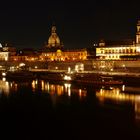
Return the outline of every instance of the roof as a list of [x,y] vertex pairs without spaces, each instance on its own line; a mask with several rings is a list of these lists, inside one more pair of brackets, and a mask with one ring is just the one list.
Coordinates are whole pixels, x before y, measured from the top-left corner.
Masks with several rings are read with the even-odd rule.
[[[124,40],[114,40],[112,41],[108,40],[104,41],[105,45],[106,46],[98,46],[101,47],[117,47],[128,46],[136,44],[135,43],[135,41],[131,39],[126,39]],[[100,43],[100,42],[99,41],[99,43]],[[102,43],[102,42],[101,41],[101,43]]]
[[64,52],[77,52],[82,51],[86,51],[86,49],[65,49]]

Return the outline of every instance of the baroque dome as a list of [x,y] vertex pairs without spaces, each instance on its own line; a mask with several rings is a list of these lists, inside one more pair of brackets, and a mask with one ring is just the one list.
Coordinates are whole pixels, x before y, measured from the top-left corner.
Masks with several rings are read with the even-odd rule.
[[48,40],[48,47],[51,47],[60,46],[60,40],[56,32],[56,27],[54,26],[52,26],[51,33],[51,35]]

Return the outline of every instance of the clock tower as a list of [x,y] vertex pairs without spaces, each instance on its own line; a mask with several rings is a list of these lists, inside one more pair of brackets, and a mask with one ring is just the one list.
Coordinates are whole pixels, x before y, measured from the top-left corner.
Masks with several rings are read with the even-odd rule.
[[140,19],[137,24],[137,28],[136,39],[136,44],[140,44]]

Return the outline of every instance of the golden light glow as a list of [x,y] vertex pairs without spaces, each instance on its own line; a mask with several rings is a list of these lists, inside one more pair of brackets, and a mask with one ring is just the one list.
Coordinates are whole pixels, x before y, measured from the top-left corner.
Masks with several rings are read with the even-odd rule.
[[100,59],[113,60],[120,60],[120,56],[124,56],[126,55],[130,56],[134,55],[133,56],[137,55],[138,49],[136,45],[123,45],[123,47],[115,46],[117,47],[108,47],[110,46],[104,47],[106,46],[102,47],[96,48],[96,56],[100,56]]
[[5,61],[8,61],[8,57],[5,57]]
[[81,99],[82,96],[82,92],[80,88],[79,90],[79,96]]
[[69,81],[71,80],[71,76],[65,75],[64,78],[64,80]]
[[100,97],[106,99],[110,99],[115,100],[118,101],[116,100],[121,101],[130,101],[134,102],[137,97],[140,97],[138,96],[133,95],[129,94],[131,95],[125,93],[121,93],[121,90],[118,88],[114,88],[111,90],[99,89],[101,90],[96,92],[96,96],[99,97],[100,100]]
[[8,83],[8,81],[4,81],[0,80],[0,90],[3,91],[4,94],[8,96],[10,91],[9,81]]
[[54,26],[52,26],[51,36],[49,37],[48,42],[48,47],[55,47],[56,45],[59,46],[60,44],[60,40],[56,32],[56,27]]
[[122,91],[125,91],[125,85],[122,86]]
[[2,72],[2,76],[5,77],[6,76],[6,72]]
[[55,52],[49,52],[47,53],[43,52],[40,56],[41,61],[43,57],[43,60],[54,61],[54,60],[59,61],[73,61],[82,60],[86,60],[87,58],[87,52],[84,48],[83,50],[69,51],[63,51],[63,52],[58,50]]
[[65,90],[65,92],[68,93],[68,96],[71,96],[71,84],[67,83],[64,84]]
[[71,67],[68,67],[68,73],[71,73]]
[[45,89],[44,80],[41,80],[41,90],[44,91]]
[[64,91],[64,90],[63,86],[57,85],[57,93],[58,95],[62,95]]
[[21,63],[20,62],[19,67],[25,66],[25,63]]
[[51,94],[51,95],[55,94],[59,95],[59,96],[63,94],[64,90],[64,87],[61,85],[50,84],[49,82],[45,82],[43,79],[41,82],[41,87],[42,91],[44,91],[45,93],[45,91]]
[[99,100],[101,104],[103,104],[105,100],[112,100],[114,102],[125,102],[123,101],[131,102],[135,109],[135,117],[136,119],[140,119],[140,95],[135,94],[131,94],[123,93],[124,89],[125,91],[125,87],[123,84],[122,88],[122,92],[120,88],[114,88],[111,90],[103,89],[103,88],[98,91],[96,91],[96,95]]
[[4,77],[3,76],[2,81],[6,81],[6,78]]
[[38,80],[36,80],[35,82],[36,86],[38,84]]

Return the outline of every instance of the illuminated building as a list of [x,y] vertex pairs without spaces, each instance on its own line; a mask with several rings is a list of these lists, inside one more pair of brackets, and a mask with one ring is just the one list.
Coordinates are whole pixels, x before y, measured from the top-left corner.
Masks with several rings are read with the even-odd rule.
[[48,40],[48,44],[45,44],[42,54],[40,56],[40,60],[43,61],[71,61],[86,60],[87,58],[87,53],[86,49],[69,50],[64,50],[63,45],[60,40],[60,39],[57,34],[56,32],[56,28],[57,27],[53,26],[52,25],[51,34]]
[[18,52],[15,51],[17,50],[7,43],[6,43],[4,47],[0,44],[0,61],[28,61],[32,62],[39,61],[73,61],[86,60],[87,58],[87,50],[85,49],[80,49],[74,50],[76,49],[71,50],[67,50],[63,48],[63,43],[61,42],[59,37],[56,32],[56,27],[54,26],[52,26],[51,30],[51,34],[49,38],[47,43],[45,43],[42,51],[34,51],[34,50],[30,48],[26,48],[21,50]]
[[0,52],[0,61],[8,61],[9,59],[9,52]]
[[30,48],[26,48],[19,50],[19,52],[15,54],[17,55],[15,55],[10,57],[10,60],[13,61],[35,61],[39,59],[39,55],[34,49]]
[[137,28],[136,38],[136,42],[132,40],[126,40],[119,42],[106,42],[102,40],[99,43],[98,47],[96,47],[96,57],[102,60],[135,60],[139,58],[140,48],[140,21],[138,21]]
[[60,40],[56,32],[56,27],[54,26],[52,26],[51,33],[50,37],[49,37],[47,46],[45,46],[49,49],[54,50],[58,49],[62,49],[63,45],[60,41]]
[[10,57],[15,55],[16,53],[16,49],[14,47],[13,48],[11,44],[5,43],[4,45],[0,44],[0,61],[6,61],[10,60]]
[[140,44],[140,21],[138,21],[137,26],[136,41],[136,44]]

